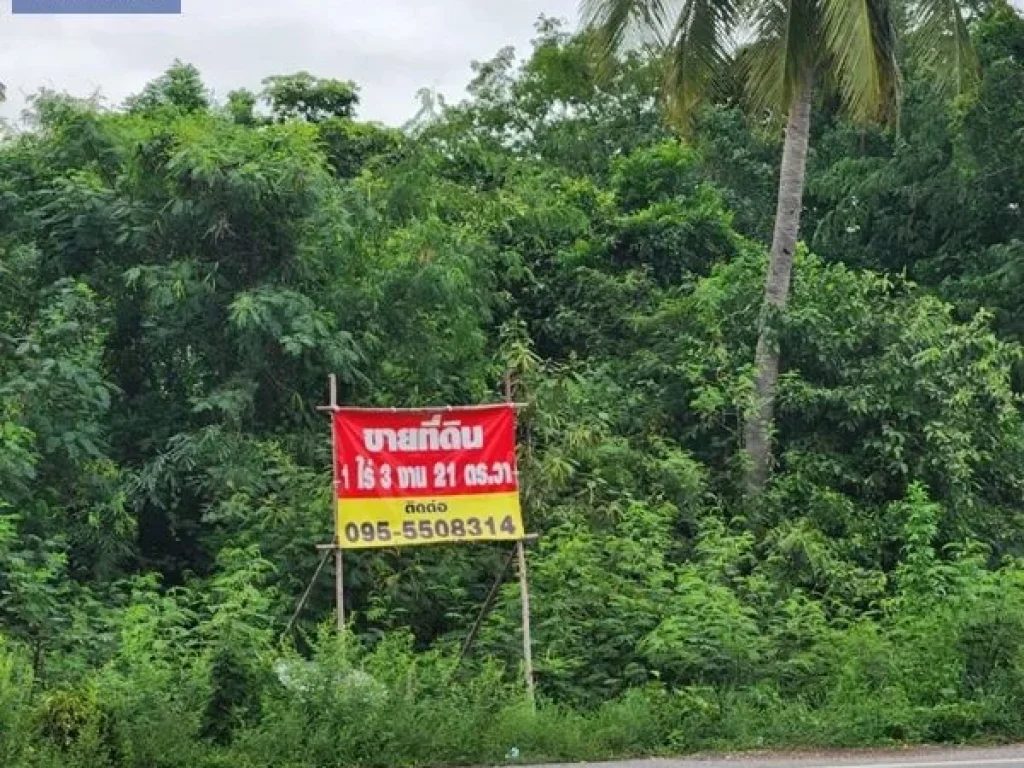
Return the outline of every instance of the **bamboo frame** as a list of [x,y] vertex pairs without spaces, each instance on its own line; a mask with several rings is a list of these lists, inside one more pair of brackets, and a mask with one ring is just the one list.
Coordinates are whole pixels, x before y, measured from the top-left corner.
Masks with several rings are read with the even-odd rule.
[[[537,540],[537,534],[525,534],[517,540],[504,568],[497,578],[456,662],[455,669],[472,644],[487,612],[513,560],[518,560],[518,578],[520,589],[525,684],[531,706],[536,708],[530,612],[530,602],[525,542]],[[329,405],[316,407],[317,411],[334,413],[341,412],[418,412],[443,413],[455,410],[481,410],[503,405],[519,410],[527,408],[529,403],[518,403],[513,401],[513,387],[511,371],[507,371],[504,378],[504,402],[463,406],[425,406],[412,408],[339,406],[337,394],[337,377],[333,374],[329,374]],[[328,551],[333,550],[335,563],[335,595],[338,632],[343,632],[345,626],[343,554],[338,526],[337,497],[338,483],[336,456],[336,441],[332,423],[332,468],[334,492],[332,496],[332,516],[334,523],[334,541],[330,544],[318,544],[317,549],[323,551],[325,560]],[[324,561],[321,561],[313,580],[319,573]],[[300,602],[299,609],[305,600],[305,595]]]
[[342,412],[364,412],[387,413],[419,412],[442,413],[457,410],[462,411],[483,410],[501,406],[509,406],[517,410],[522,410],[529,407],[529,403],[505,402],[479,404],[462,406],[442,405],[444,406],[398,407],[375,407],[330,405],[324,406],[317,406],[317,411]]
[[[332,447],[331,457],[333,480],[332,506],[331,508],[334,525],[334,535],[333,544],[334,552],[335,594],[337,625],[338,633],[344,632],[345,622],[344,595],[344,572],[343,551],[340,545],[340,532],[338,526],[338,484],[336,456],[336,440],[334,432],[334,424],[331,425]],[[333,411],[339,410],[337,399],[337,379],[335,374],[329,374],[329,404],[327,408]]]
[[[527,693],[532,708],[536,709],[534,672],[533,672],[530,600],[524,539],[520,539],[516,544],[515,550],[518,563],[518,569],[521,603],[522,640],[523,644],[524,668],[524,674]],[[504,392],[506,404],[513,405],[513,383],[511,370],[506,370],[504,377]]]

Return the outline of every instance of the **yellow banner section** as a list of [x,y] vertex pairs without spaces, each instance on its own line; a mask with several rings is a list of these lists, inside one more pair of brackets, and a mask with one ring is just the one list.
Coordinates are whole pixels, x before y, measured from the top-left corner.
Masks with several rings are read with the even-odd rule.
[[428,498],[402,498],[338,499],[338,543],[341,549],[383,548],[455,542],[502,540],[517,540],[524,537],[524,530],[518,492],[448,496]]

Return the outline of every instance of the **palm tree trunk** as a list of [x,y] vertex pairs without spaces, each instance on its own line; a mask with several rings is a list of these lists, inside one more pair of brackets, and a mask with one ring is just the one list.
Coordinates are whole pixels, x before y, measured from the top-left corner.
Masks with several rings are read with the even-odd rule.
[[780,350],[775,319],[787,303],[802,206],[806,161],[809,138],[812,85],[809,79],[796,97],[787,124],[781,168],[776,216],[755,358],[756,375],[754,412],[748,416],[744,428],[744,444],[748,459],[746,482],[748,493],[758,495],[768,479],[772,457],[770,439],[774,415],[775,388],[779,371]]

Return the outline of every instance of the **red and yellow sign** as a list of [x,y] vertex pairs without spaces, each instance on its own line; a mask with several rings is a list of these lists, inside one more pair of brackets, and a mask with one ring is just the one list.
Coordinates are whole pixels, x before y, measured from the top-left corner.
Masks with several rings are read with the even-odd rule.
[[459,541],[518,540],[524,535],[519,497],[515,450],[515,411],[511,404],[429,410],[338,409],[333,414],[338,543],[341,548],[395,547]]

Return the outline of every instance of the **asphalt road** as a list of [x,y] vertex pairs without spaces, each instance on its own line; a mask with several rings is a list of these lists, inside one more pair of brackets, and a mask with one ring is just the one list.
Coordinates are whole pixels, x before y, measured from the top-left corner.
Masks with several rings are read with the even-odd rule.
[[581,768],[588,765],[598,768],[1024,768],[1024,745],[987,748],[920,748],[893,750],[857,750],[826,752],[780,753],[750,753],[731,755],[696,756],[676,759],[645,759],[598,763],[580,763],[543,766],[534,768]]

